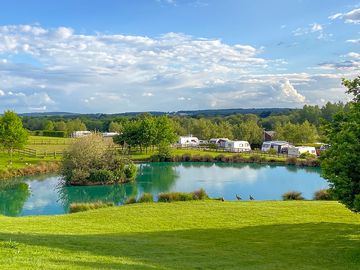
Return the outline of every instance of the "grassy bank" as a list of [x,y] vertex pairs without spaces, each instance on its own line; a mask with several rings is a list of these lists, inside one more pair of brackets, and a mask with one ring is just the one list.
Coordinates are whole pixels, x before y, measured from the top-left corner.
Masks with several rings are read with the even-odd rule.
[[290,269],[360,269],[360,216],[352,213],[336,202],[231,202],[205,201],[203,202],[189,202],[145,204],[138,204],[121,207],[114,207],[61,216],[29,217],[16,218],[0,217],[0,264],[3,269]]

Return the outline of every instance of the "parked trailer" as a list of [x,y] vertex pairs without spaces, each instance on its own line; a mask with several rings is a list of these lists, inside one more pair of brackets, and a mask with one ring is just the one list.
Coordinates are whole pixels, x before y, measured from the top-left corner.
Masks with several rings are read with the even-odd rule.
[[287,148],[291,146],[288,142],[284,141],[265,141],[267,142],[263,142],[262,146],[261,151],[266,152],[270,150],[270,149],[274,149],[278,152],[276,153],[281,153],[281,150],[285,148]]
[[178,145],[182,146],[183,147],[195,146],[199,146],[199,139],[197,137],[189,136],[180,136],[178,140]]
[[251,151],[251,147],[248,141],[227,141],[225,144],[225,150],[229,151],[230,152],[247,152]]
[[297,146],[299,147],[289,147],[288,150],[288,155],[291,156],[299,157],[302,154],[307,152],[308,153],[313,155],[317,155],[315,147],[301,146]]

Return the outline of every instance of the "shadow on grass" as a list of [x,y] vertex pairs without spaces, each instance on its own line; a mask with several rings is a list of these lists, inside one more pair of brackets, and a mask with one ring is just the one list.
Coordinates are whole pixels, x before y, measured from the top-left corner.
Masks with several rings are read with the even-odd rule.
[[[308,223],[286,225],[288,224],[255,226],[235,229],[193,229],[177,231],[168,231],[139,233],[79,235],[13,234],[0,233],[0,240],[5,241],[11,240],[28,246],[29,251],[44,247],[52,249],[58,253],[55,258],[44,256],[42,259],[50,264],[63,264],[94,269],[215,269],[360,269],[360,224],[356,225],[336,223]],[[61,257],[62,251],[73,255]],[[89,256],[88,261],[80,258],[84,255]]]

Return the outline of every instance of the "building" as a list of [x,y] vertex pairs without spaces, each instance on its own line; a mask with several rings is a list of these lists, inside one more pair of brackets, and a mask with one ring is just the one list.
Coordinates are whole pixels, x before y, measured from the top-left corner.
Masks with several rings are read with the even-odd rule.
[[264,141],[273,141],[275,137],[276,132],[274,131],[264,131]]

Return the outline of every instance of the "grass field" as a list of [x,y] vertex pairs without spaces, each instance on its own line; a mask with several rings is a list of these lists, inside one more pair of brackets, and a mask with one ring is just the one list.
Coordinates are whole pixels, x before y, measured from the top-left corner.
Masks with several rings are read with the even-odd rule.
[[336,202],[307,201],[303,202],[233,202],[205,201],[201,202],[155,203],[139,204],[101,209],[85,212],[60,216],[22,217],[18,218],[0,217],[0,261],[1,269],[268,269],[360,269],[360,215],[352,213]]

